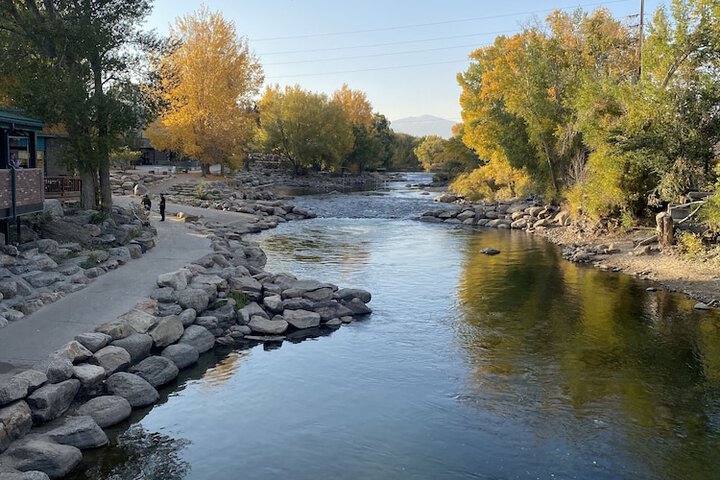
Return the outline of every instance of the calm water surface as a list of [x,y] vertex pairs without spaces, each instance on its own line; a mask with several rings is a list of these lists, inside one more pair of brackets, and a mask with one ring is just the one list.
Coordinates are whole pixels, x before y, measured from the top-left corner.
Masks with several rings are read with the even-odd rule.
[[[162,392],[162,403],[139,413],[114,431],[113,447],[86,454],[85,469],[76,479],[574,479],[687,479],[720,478],[720,315],[693,311],[691,301],[667,292],[645,292],[647,284],[623,275],[602,272],[564,262],[555,247],[522,232],[468,231],[412,221],[410,217],[435,206],[428,197],[397,183],[385,192],[303,198],[299,202],[320,212],[323,218],[286,224],[257,236],[269,257],[268,269],[371,290],[373,315],[327,335],[299,343],[284,342],[279,348],[213,352]],[[491,258],[478,253],[489,246],[503,252]]]

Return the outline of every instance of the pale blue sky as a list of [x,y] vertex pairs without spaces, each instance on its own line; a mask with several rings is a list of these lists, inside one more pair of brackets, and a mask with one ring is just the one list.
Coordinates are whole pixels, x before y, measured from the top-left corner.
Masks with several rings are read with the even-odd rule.
[[[207,0],[203,2],[183,0],[155,0],[153,12],[146,25],[165,36],[176,17],[195,11],[203,3],[235,22],[238,35],[247,37],[251,48],[258,56],[263,66],[267,83],[299,84],[308,90],[331,93],[346,82],[351,88],[365,91],[375,110],[394,120],[405,117],[428,114],[460,121],[459,92],[455,76],[468,66],[467,56],[473,49],[489,43],[500,33],[512,33],[536,19],[543,19],[553,8],[572,9],[580,6],[589,11],[605,5],[619,19],[639,12],[640,0],[524,0],[493,1],[448,0],[442,1],[420,0]],[[646,18],[650,16],[662,0],[645,0]],[[627,22],[637,24],[637,17]]]

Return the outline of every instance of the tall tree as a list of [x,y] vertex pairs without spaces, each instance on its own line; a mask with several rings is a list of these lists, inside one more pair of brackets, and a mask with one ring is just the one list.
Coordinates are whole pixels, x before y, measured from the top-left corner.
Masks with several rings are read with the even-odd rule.
[[310,168],[335,171],[340,167],[341,162],[353,148],[354,139],[351,125],[344,111],[335,103],[330,101],[326,95],[307,91],[297,86],[287,86],[283,91],[277,86],[267,88],[259,105],[261,124],[261,141],[267,150],[282,155],[290,162],[296,174]]
[[[28,0],[24,1],[0,0],[0,40],[5,48],[0,64],[0,76],[18,80],[7,82],[9,102],[50,124],[61,124],[68,135],[69,164],[78,168],[83,179],[82,205],[91,209],[97,205],[106,210],[112,205],[109,171],[109,154],[122,134],[135,127],[152,113],[152,104],[137,81],[145,78],[141,59],[143,51],[154,43],[140,31],[140,24],[150,11],[150,2],[146,0]],[[99,203],[95,193],[98,185],[100,192]]]
[[222,14],[203,7],[197,12],[178,19],[170,35],[175,48],[159,60],[158,73],[162,82],[156,96],[166,109],[148,131],[148,136],[156,148],[170,150],[200,160],[204,174],[209,173],[209,166],[218,162],[223,170],[227,164],[236,168],[247,154],[247,145],[255,134],[257,115],[253,101],[263,81],[262,69],[256,57],[251,53],[246,38],[238,38],[234,23],[223,18]]

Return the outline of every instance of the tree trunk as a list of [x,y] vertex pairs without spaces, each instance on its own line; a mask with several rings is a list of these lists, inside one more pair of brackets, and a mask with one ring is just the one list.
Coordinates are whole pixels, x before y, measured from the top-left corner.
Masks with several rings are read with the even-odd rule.
[[658,242],[661,248],[672,246],[674,243],[674,223],[671,214],[667,212],[663,212],[656,215],[656,226]]
[[100,202],[101,209],[104,211],[110,211],[112,206],[112,192],[110,180],[110,172],[109,161],[105,161],[100,164],[99,171],[99,180],[101,197]]
[[81,192],[81,208],[86,209],[96,209],[96,174],[92,171],[82,171],[80,175],[82,183]]
[[202,163],[200,165],[203,178],[204,177],[208,176],[210,173],[210,165],[208,164]]
[[103,211],[110,211],[112,204],[112,194],[110,180],[109,150],[108,145],[109,136],[107,114],[107,109],[103,87],[102,76],[102,63],[99,54],[96,54],[91,63],[93,72],[94,86],[94,93],[96,104],[96,116],[95,120],[97,131],[98,160],[99,164],[100,206]]

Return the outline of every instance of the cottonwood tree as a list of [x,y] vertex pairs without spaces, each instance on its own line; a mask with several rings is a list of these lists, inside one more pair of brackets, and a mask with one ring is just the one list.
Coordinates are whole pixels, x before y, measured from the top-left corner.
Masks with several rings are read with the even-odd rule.
[[261,129],[260,139],[266,150],[282,155],[291,163],[293,170],[297,174],[309,169],[335,171],[340,167],[342,160],[352,151],[354,139],[350,121],[345,113],[335,102],[331,102],[326,95],[307,91],[298,86],[288,86],[281,90],[279,86],[272,86],[267,88],[259,104]]
[[[2,95],[10,106],[18,107],[50,124],[58,124],[67,135],[68,164],[79,170],[83,180],[82,203],[85,208],[100,207],[107,211],[112,205],[109,171],[109,155],[123,134],[139,125],[152,111],[152,103],[138,83],[144,79],[142,52],[156,45],[149,36],[142,34],[140,24],[150,11],[150,2],[146,0],[0,0],[0,39],[4,52],[0,62],[0,76],[7,91]],[[95,195],[99,186],[100,198]]]
[[164,107],[162,114],[146,132],[155,148],[169,150],[199,160],[205,175],[212,164],[220,163],[223,172],[226,166],[237,167],[246,157],[248,144],[256,133],[257,115],[253,101],[263,81],[261,64],[250,50],[246,38],[238,38],[234,23],[223,18],[222,14],[202,7],[198,12],[178,18],[171,32],[171,43],[176,46],[159,60],[157,67],[160,85],[156,92],[157,99]]

